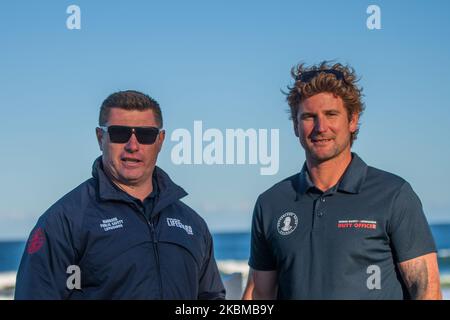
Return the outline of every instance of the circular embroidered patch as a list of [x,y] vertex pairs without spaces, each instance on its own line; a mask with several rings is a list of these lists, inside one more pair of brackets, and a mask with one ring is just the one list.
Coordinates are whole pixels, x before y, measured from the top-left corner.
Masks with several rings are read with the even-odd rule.
[[278,232],[282,235],[288,235],[292,233],[296,228],[298,224],[298,218],[295,213],[291,212],[287,212],[281,216],[278,220],[277,227]]

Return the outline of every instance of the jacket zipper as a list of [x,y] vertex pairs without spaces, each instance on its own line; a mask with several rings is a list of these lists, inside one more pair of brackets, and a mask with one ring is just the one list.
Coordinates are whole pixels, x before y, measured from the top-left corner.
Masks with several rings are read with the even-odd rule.
[[163,298],[162,281],[160,265],[159,257],[159,253],[157,243],[156,235],[153,222],[148,220],[145,215],[141,208],[137,207],[139,206],[134,205],[146,222],[151,234],[154,258],[156,262],[157,270],[158,284],[159,282],[160,299],[162,300]]
[[162,284],[161,270],[160,265],[159,256],[159,252],[156,237],[154,226],[153,222],[147,220],[151,230],[152,240],[153,246],[153,250],[157,266],[157,270],[159,285],[161,299],[164,299]]

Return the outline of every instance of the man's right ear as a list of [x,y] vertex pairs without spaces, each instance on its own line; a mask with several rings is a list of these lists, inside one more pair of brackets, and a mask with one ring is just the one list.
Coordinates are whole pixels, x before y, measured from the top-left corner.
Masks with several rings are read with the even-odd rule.
[[102,129],[97,127],[96,130],[96,135],[100,150],[103,151],[102,142],[102,140],[104,132]]
[[297,119],[293,119],[293,126],[294,132],[296,137],[299,137],[298,127],[298,123]]

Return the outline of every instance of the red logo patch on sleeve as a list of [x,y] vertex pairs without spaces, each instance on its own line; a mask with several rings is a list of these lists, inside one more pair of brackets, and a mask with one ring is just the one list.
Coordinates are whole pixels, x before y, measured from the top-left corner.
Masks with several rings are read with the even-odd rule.
[[31,254],[35,253],[41,249],[45,242],[45,236],[43,231],[42,228],[37,228],[31,235],[29,241],[28,239],[27,254]]

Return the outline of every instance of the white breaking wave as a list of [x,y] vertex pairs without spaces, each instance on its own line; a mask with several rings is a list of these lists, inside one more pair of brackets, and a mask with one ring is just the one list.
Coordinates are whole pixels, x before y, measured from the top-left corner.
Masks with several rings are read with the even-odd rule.
[[16,278],[16,272],[3,272],[1,273],[0,274],[0,300],[8,300],[13,299],[13,291],[15,286]]
[[1,290],[13,287],[15,286],[16,276],[16,272],[2,272],[4,273],[0,273],[0,290]]
[[439,258],[449,258],[450,256],[450,249],[440,249],[437,254]]
[[249,268],[248,264],[246,260],[218,260],[217,263],[219,270],[225,274],[240,273],[242,274],[245,279],[248,276]]

